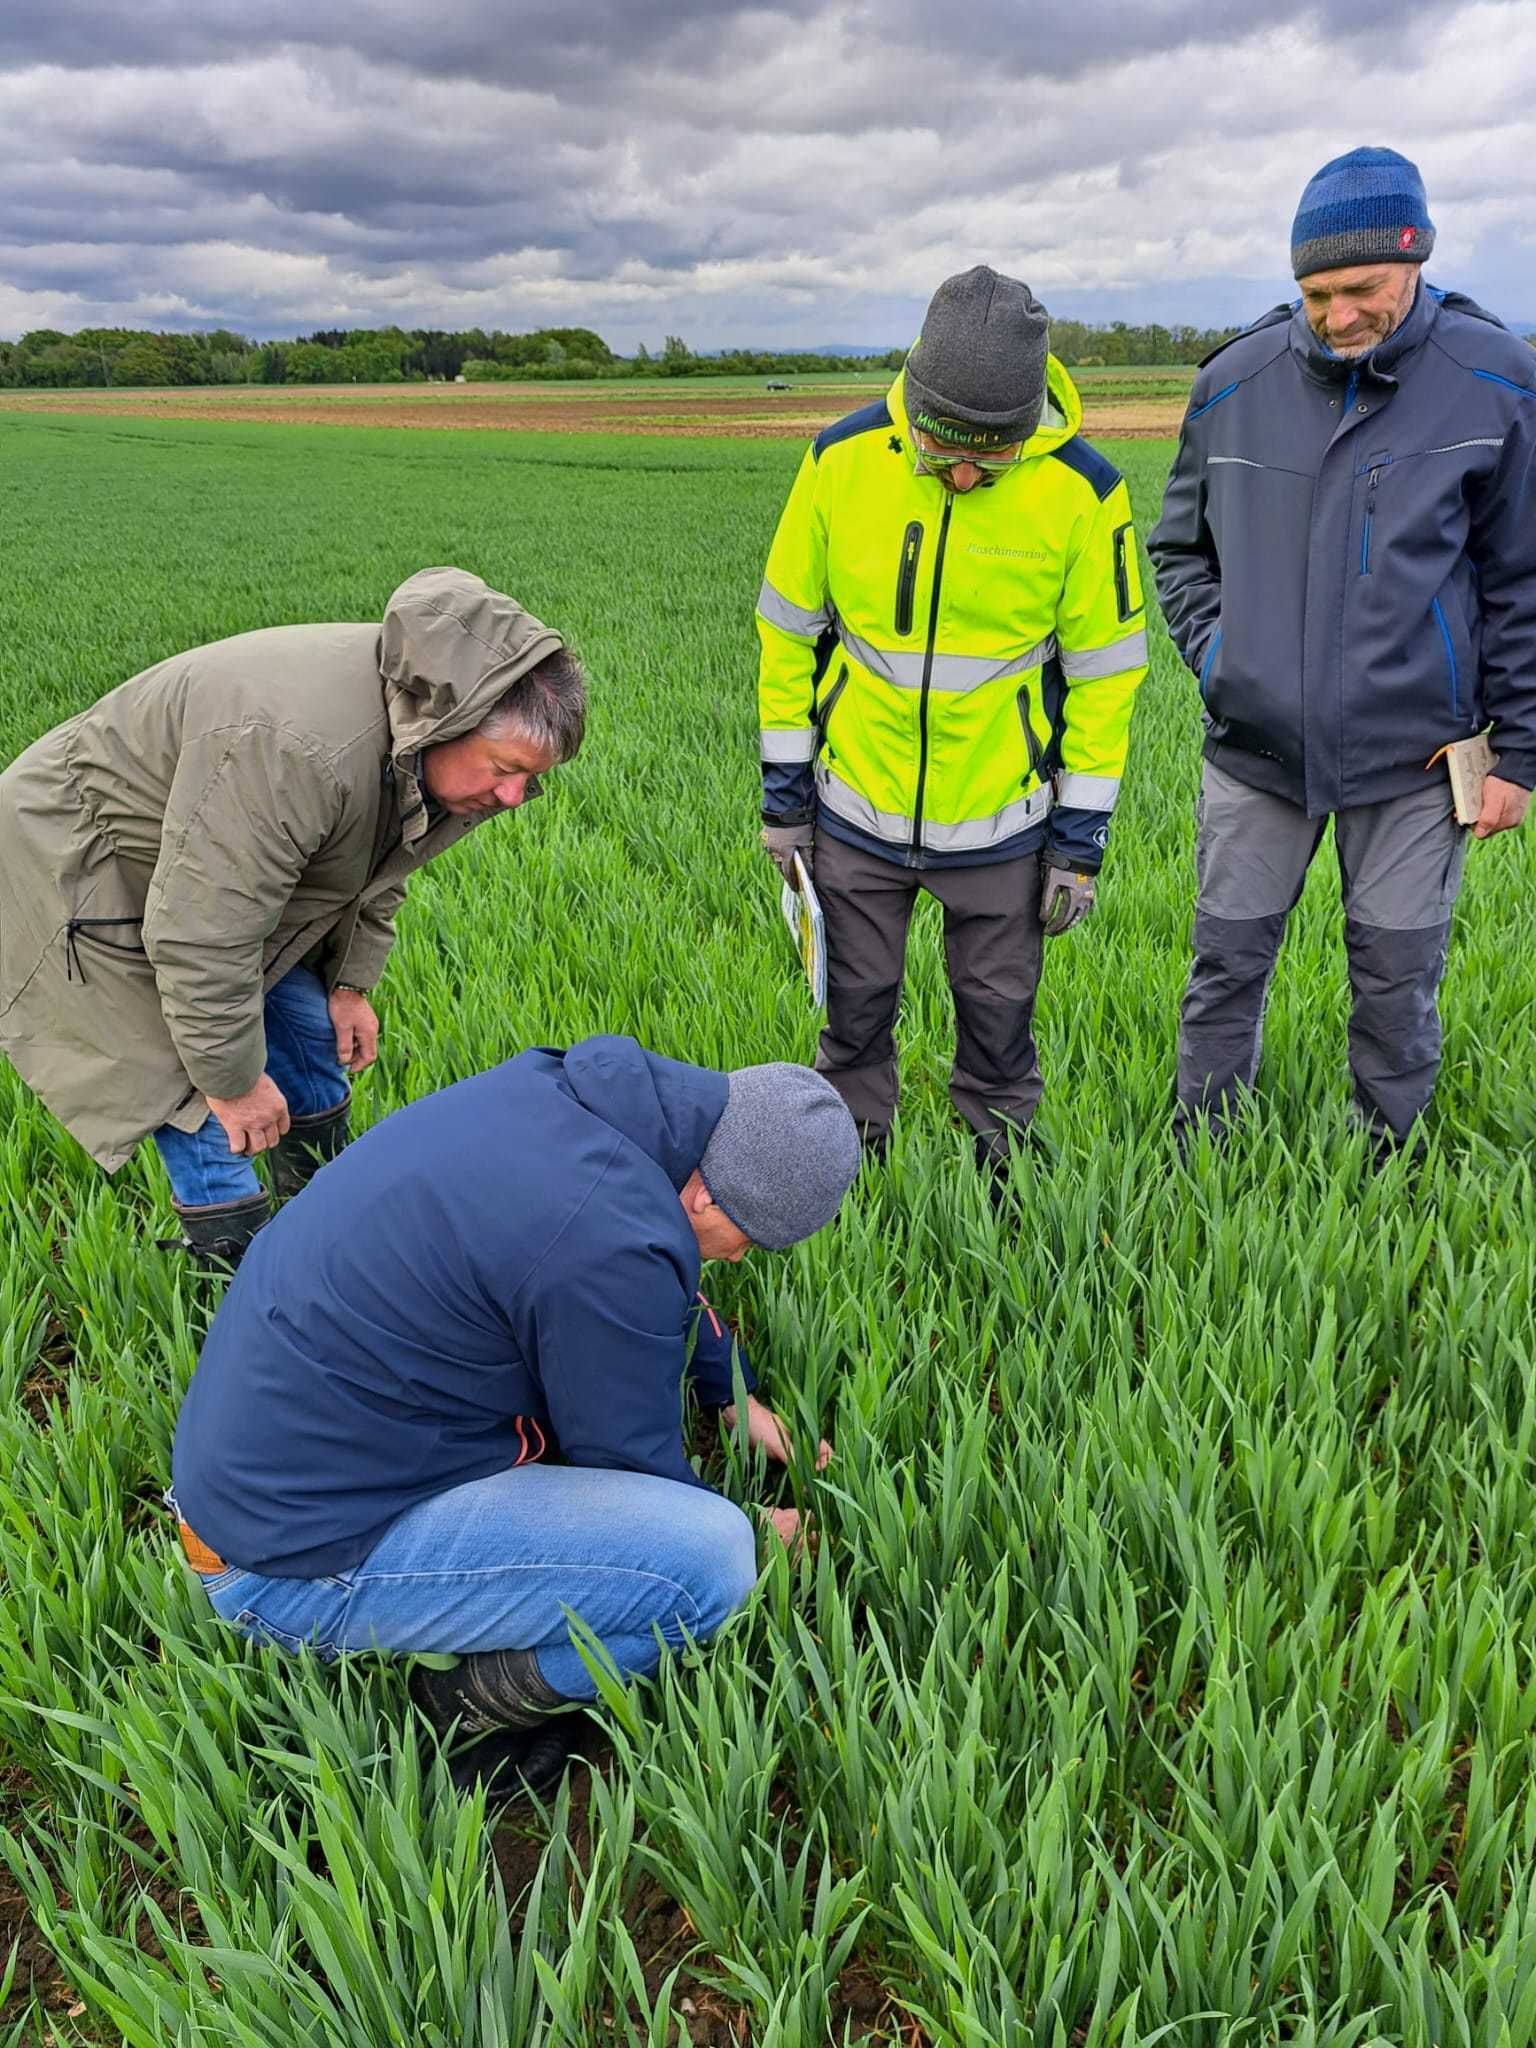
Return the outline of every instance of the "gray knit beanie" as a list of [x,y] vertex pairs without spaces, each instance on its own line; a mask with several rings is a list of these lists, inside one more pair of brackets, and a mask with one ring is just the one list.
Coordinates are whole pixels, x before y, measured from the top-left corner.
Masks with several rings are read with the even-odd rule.
[[921,335],[906,359],[905,400],[910,424],[943,442],[980,451],[1012,444],[1028,437],[1040,423],[1047,389],[1048,316],[1026,284],[980,264],[943,282],[930,301]]
[[829,1082],[808,1068],[790,1063],[772,1063],[735,1070],[728,1075],[728,1101],[704,1152],[698,1171],[713,1199],[754,1245],[780,1251],[821,1229],[835,1215],[860,1166],[860,1147],[852,1116]]

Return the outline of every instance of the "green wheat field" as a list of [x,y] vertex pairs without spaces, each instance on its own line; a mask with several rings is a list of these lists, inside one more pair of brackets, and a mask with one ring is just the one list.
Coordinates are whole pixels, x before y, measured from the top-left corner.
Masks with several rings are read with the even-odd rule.
[[[1326,845],[1288,938],[1273,993],[1258,1109],[1229,1153],[1180,1164],[1167,1134],[1176,1016],[1191,921],[1197,698],[1159,626],[1098,911],[1049,950],[1039,1016],[1054,1166],[1016,1165],[1016,1208],[994,1216],[944,1096],[951,1033],[934,906],[917,918],[903,1021],[904,1115],[888,1165],[864,1173],[835,1231],[718,1276],[712,1292],[749,1338],[768,1397],[836,1458],[788,1482],[823,1530],[814,1559],[771,1558],[753,1605],[710,1651],[607,1703],[606,1730],[548,1812],[488,1818],[419,1747],[399,1671],[369,1658],[329,1670],[243,1644],[209,1615],[160,1507],[174,1416],[213,1296],[152,1242],[172,1221],[158,1165],[141,1160],[109,1183],[0,1070],[0,1792],[4,1799],[0,2048],[84,2042],[163,2048],[553,2048],[606,2043],[1100,2048],[1100,2044],[1536,2043],[1535,1075],[1529,1002],[1536,942],[1536,829],[1472,850],[1445,993],[1446,1064],[1425,1162],[1372,1173],[1346,1114],[1344,975],[1335,871]],[[182,647],[272,622],[376,617],[397,581],[432,562],[472,568],[565,630],[594,677],[590,741],[544,802],[483,832],[415,882],[381,1000],[382,1057],[359,1091],[362,1121],[526,1047],[612,1030],[708,1065],[812,1057],[816,1033],[757,838],[754,596],[796,445],[6,416],[0,422],[0,760],[132,672]],[[1102,444],[1130,475],[1143,534],[1154,519],[1170,443]],[[750,1501],[768,1484],[724,1441],[702,1446],[721,1485]]]

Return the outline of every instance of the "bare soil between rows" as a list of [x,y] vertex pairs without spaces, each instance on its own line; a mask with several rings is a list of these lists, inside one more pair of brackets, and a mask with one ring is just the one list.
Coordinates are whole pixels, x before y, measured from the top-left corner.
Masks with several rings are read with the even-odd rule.
[[[717,437],[804,440],[870,394],[869,389],[797,394],[784,405],[757,393],[711,394],[649,389],[639,396],[484,396],[481,387],[438,389],[430,396],[402,395],[397,387],[383,386],[299,393],[286,386],[254,394],[249,388],[105,393],[100,392],[22,391],[0,393],[0,411],[177,420],[538,433],[597,433],[657,437]],[[1168,438],[1177,433],[1186,402],[1184,396],[1095,399],[1090,387],[1084,395],[1084,433],[1090,438]]]

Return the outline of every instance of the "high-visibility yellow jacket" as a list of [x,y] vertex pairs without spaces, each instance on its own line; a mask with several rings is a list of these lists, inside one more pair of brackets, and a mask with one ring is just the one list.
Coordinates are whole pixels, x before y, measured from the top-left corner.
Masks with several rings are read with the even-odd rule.
[[1047,419],[1026,443],[1020,464],[963,494],[916,470],[900,375],[886,398],[826,428],[808,450],[776,531],[756,612],[762,651],[759,690],[765,820],[785,824],[816,815],[822,828],[908,866],[929,867],[1005,859],[1040,849],[1062,864],[1093,872],[1100,864],[1125,762],[1133,696],[1147,668],[1145,615],[1128,492],[1117,470],[1080,437],[1081,400],[1061,364],[1049,358]]

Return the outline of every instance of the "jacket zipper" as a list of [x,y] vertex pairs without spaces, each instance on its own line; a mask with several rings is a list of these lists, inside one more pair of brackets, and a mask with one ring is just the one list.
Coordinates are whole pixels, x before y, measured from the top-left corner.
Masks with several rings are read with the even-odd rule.
[[914,865],[920,853],[928,750],[928,719],[932,668],[935,652],[943,569],[948,532],[954,504],[954,495],[946,495],[937,543],[919,707],[919,756],[910,851]]
[[146,950],[141,937],[139,943],[124,944],[96,936],[103,927],[134,927],[142,931],[143,917],[80,918],[71,916],[65,925],[66,981],[87,984],[87,976],[79,951],[79,938],[84,935],[105,950],[146,958]]
[[848,678],[848,667],[844,662],[832,688],[828,693],[823,705],[818,708],[813,708],[812,721],[816,736],[815,758],[819,756],[826,744],[827,730],[832,712],[846,686]]
[[1208,684],[1213,665],[1222,640],[1222,630],[1218,628],[1207,651],[1198,679],[1199,693],[1203,702],[1207,699]]
[[895,630],[898,635],[905,637],[912,629],[916,577],[924,531],[922,523],[914,520],[907,526],[904,537],[897,586],[895,612]]
[[1133,529],[1129,521],[1115,529],[1112,538],[1113,569],[1119,619],[1127,623],[1134,615],[1131,599],[1129,571],[1127,560],[1127,549],[1134,546]]
[[403,841],[404,834],[393,761],[387,757],[382,765],[380,803],[370,860],[368,878],[371,882]]
[[1459,678],[1454,646],[1447,622],[1438,597],[1432,600],[1432,612],[1441,635],[1449,676],[1452,715],[1459,720],[1461,716],[1459,700]]
[[1038,777],[1043,759],[1043,750],[1037,736],[1034,732],[1030,718],[1026,683],[1017,694],[1016,703],[1025,741],[1028,760],[1028,772],[1020,785],[1027,788],[1030,782]]
[[1370,546],[1375,497],[1381,471],[1379,464],[1369,471],[1362,535],[1360,570],[1362,576],[1370,574]]

